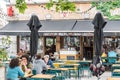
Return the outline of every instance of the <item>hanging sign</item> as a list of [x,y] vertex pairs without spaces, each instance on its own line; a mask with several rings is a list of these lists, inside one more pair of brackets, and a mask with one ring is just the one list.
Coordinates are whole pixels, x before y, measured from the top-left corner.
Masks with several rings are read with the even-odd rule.
[[93,36],[93,33],[89,33],[85,32],[86,33],[82,32],[47,32],[42,34],[44,35],[42,36]]

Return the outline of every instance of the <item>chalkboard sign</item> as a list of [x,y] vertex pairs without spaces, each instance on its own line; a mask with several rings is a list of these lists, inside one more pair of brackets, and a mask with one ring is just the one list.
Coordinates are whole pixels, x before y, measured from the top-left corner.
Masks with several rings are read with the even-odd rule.
[[67,56],[67,60],[75,60],[75,56]]

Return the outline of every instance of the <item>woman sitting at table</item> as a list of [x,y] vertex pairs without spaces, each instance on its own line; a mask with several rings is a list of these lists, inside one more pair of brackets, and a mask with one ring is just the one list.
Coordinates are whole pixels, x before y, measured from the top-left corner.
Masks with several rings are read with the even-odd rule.
[[47,65],[45,63],[43,59],[42,61],[41,54],[37,54],[36,57],[36,58],[33,62],[33,70],[37,71],[36,72],[36,74],[41,74],[43,70],[46,70],[47,69]]
[[21,65],[23,72],[30,73],[31,71],[32,65],[29,61],[29,55],[25,54],[26,55],[22,55],[21,60]]
[[48,68],[54,68],[53,62],[49,59],[49,55],[45,55],[44,58],[45,63],[47,64]]
[[101,55],[103,63],[104,62],[108,62],[107,59],[106,59],[108,55],[107,54],[105,51],[104,47],[102,50],[102,55]]
[[24,75],[24,73],[19,65],[19,63],[20,63],[18,58],[13,58],[10,63],[9,66],[7,73],[7,80],[20,80],[18,78],[19,76],[23,77]]

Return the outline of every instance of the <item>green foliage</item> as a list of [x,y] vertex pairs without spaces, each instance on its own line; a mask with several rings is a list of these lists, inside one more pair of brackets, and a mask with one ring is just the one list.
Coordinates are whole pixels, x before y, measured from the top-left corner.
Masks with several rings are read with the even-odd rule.
[[120,20],[120,15],[117,15],[109,17],[109,20]]
[[112,1],[100,2],[102,1],[96,2],[92,2],[92,6],[96,7],[96,9],[100,10],[103,14],[103,15],[108,17],[109,20],[114,20],[118,19],[116,20],[120,19],[120,15],[111,15],[111,12],[109,11],[116,9],[116,8],[120,8],[120,0],[110,0]]
[[27,9],[27,5],[25,1],[26,0],[16,0],[16,2],[15,7],[18,8],[18,9],[20,13],[24,13],[25,9]]
[[2,44],[3,48],[0,48],[0,59],[3,60],[7,60],[8,55],[7,54],[6,49],[9,45],[10,47],[11,41],[10,36],[6,36],[8,37],[2,37]]
[[7,51],[6,53],[5,49],[1,49],[0,47],[0,59],[2,60],[6,60],[7,58]]
[[8,46],[12,43],[11,42],[10,36],[6,36],[8,37],[2,37],[2,45],[4,46]]
[[71,2],[70,2],[67,0],[58,0],[58,2],[56,2],[52,0],[50,0],[50,2],[46,4],[46,8],[49,9],[54,6],[55,6],[56,11],[58,12],[59,11],[63,11],[61,12],[66,11],[75,11],[76,8],[75,3]]
[[52,6],[53,8],[54,2],[52,0],[50,0],[50,3],[46,4],[46,6],[49,10]]

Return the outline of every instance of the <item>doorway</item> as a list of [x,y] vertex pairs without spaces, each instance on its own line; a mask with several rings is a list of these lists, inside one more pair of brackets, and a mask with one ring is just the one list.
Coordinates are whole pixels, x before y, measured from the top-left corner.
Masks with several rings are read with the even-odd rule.
[[83,36],[83,57],[88,60],[94,59],[93,58],[93,36]]
[[54,52],[56,52],[56,37],[54,36],[46,36],[45,39],[45,55],[49,55],[50,56],[54,55]]

